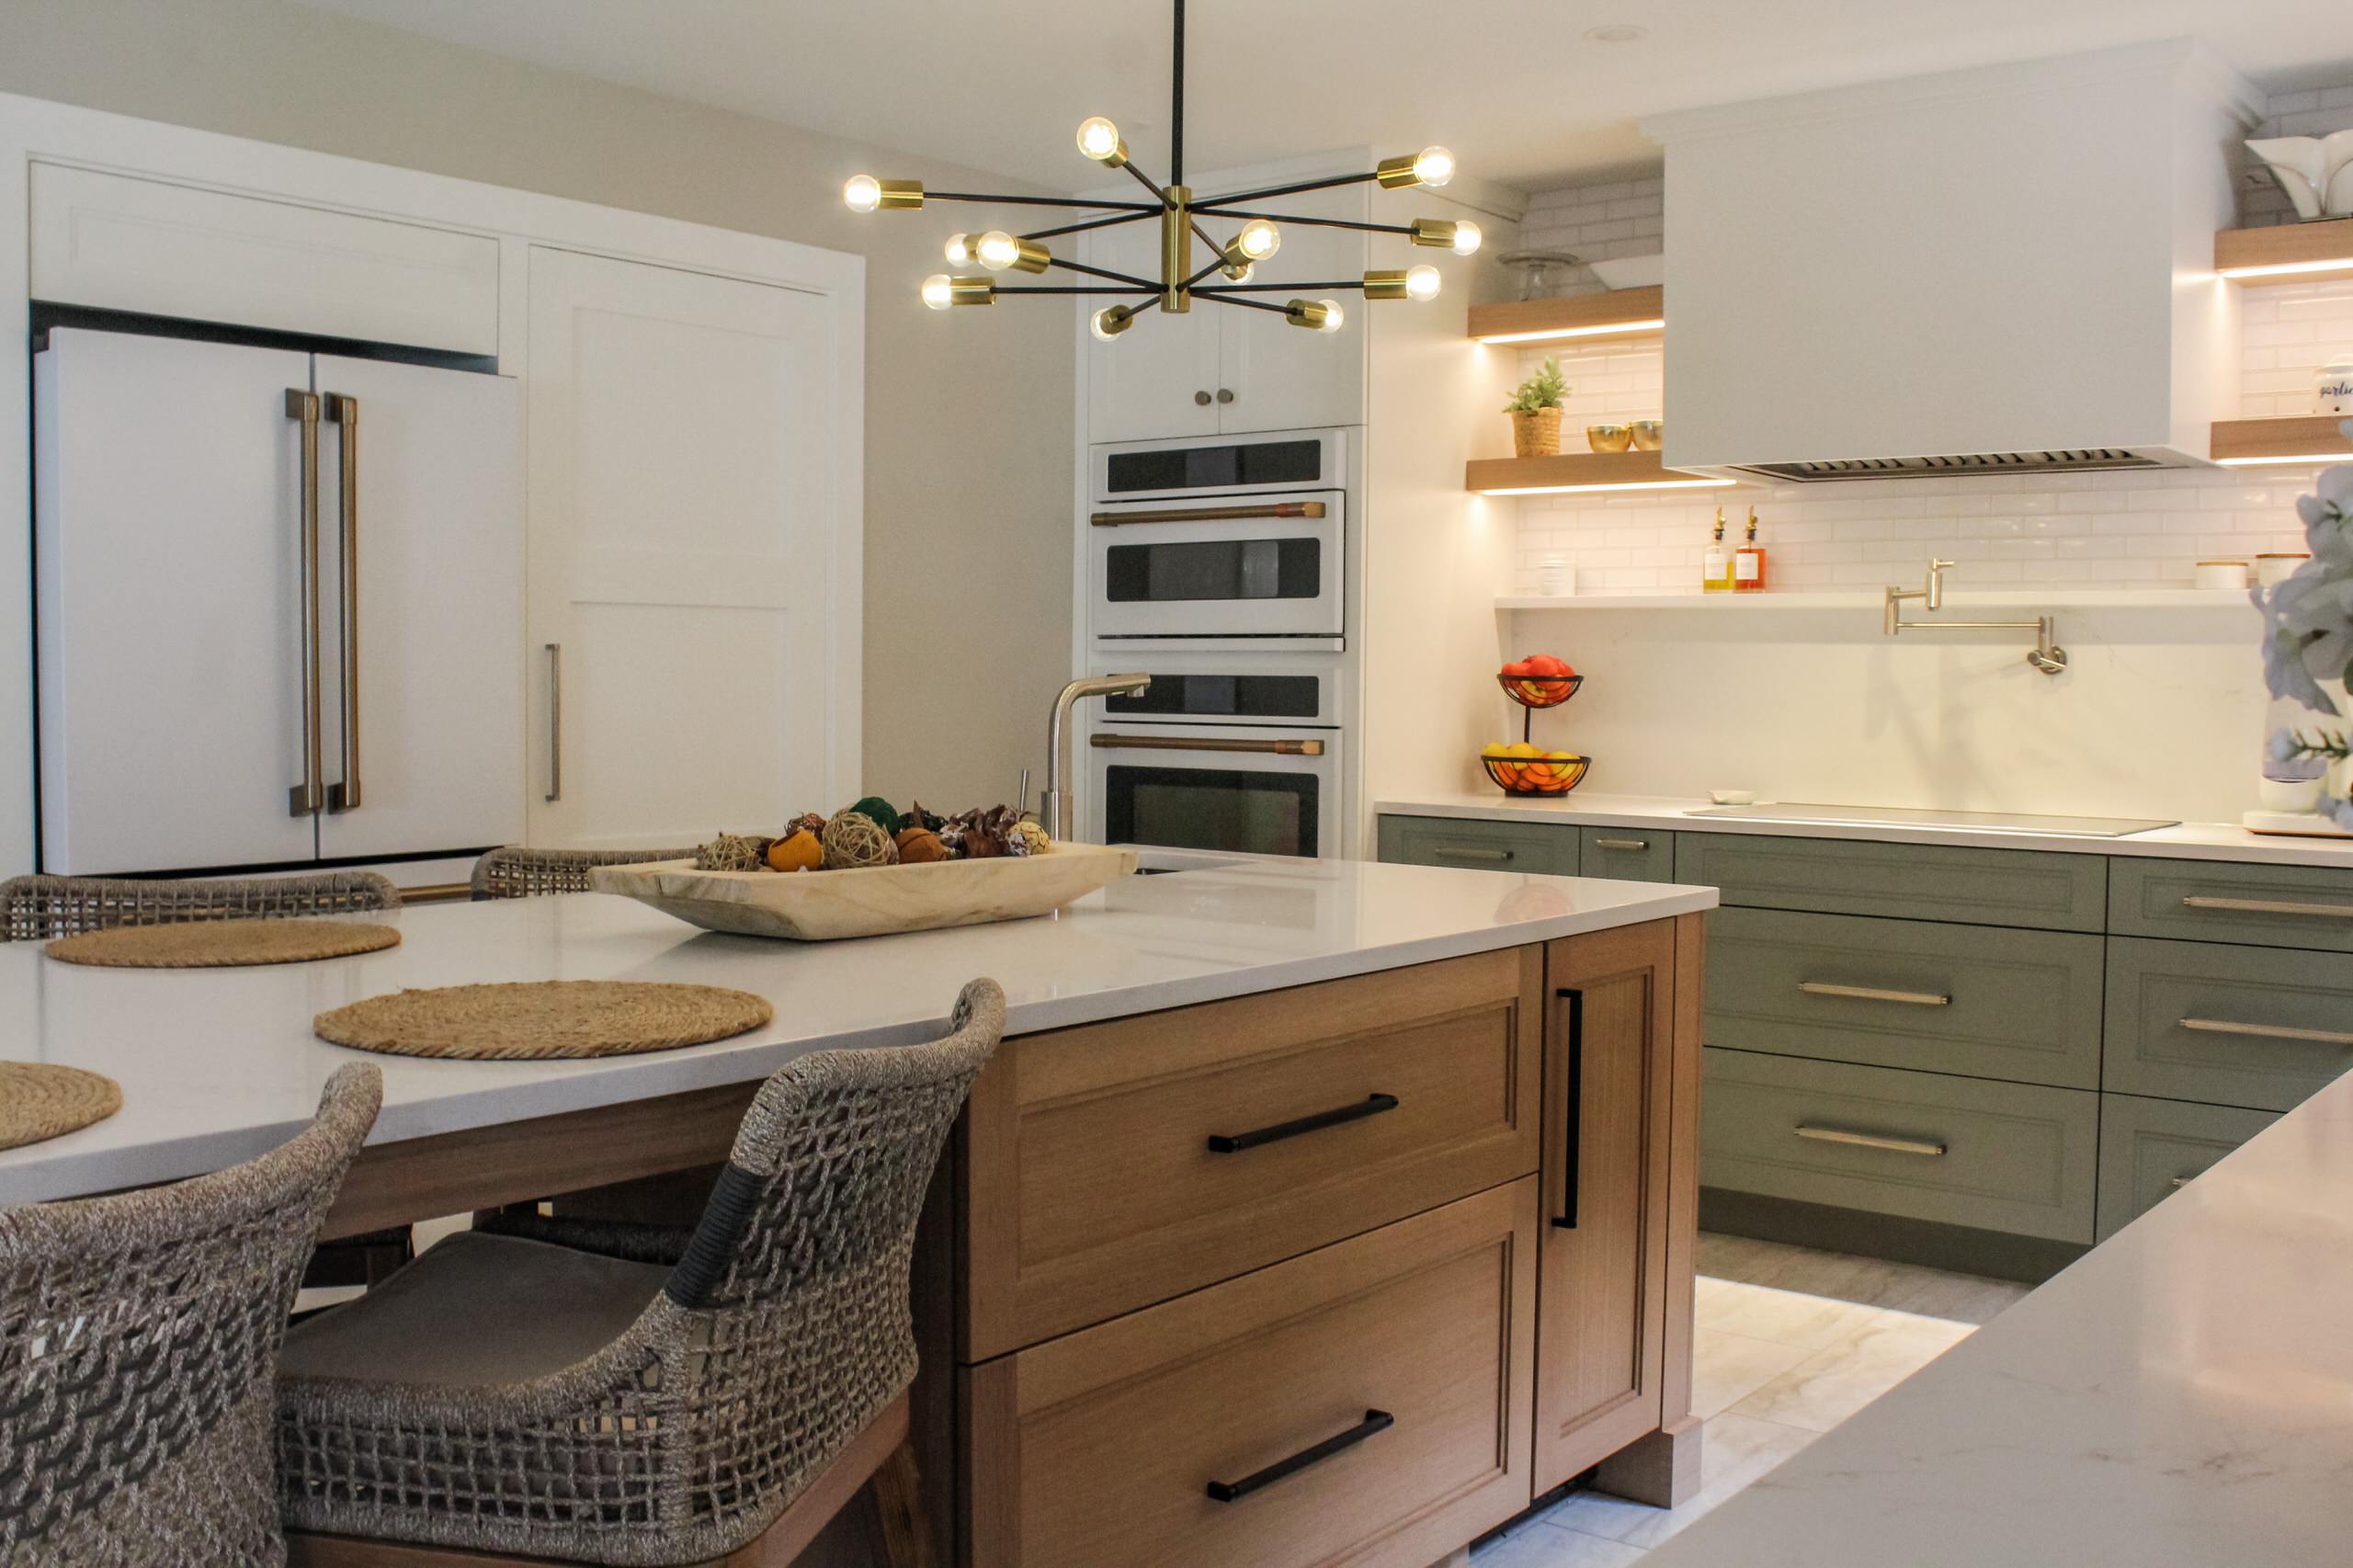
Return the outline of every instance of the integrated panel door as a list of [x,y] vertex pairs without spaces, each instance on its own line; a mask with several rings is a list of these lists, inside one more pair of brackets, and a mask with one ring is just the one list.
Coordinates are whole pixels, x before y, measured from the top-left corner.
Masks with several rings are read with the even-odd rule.
[[[1231,308],[1198,301],[1187,313],[1162,313],[1151,295],[1080,297],[1087,313],[1111,303],[1142,304],[1142,312],[1125,332],[1108,343],[1092,337],[1081,318],[1079,328],[1087,349],[1089,437],[1094,442],[1142,440],[1212,435],[1219,430],[1219,316]],[[1148,218],[1087,235],[1083,258],[1097,267],[1148,280],[1160,278],[1161,224]],[[1207,250],[1197,243],[1197,267],[1208,261]]]
[[531,837],[538,842],[593,848],[676,845],[779,822],[790,812],[824,809],[854,792],[858,604],[834,599],[837,552],[859,549],[856,530],[840,528],[839,487],[853,481],[861,454],[835,441],[834,400],[855,393],[858,322],[829,296],[538,247],[530,259],[529,460]]
[[1546,1210],[1540,1228],[1536,1492],[1559,1484],[1661,1426],[1666,1357],[1669,1151],[1676,980],[1676,923],[1660,921],[1553,942],[1548,948],[1546,983],[1552,1003],[1546,1033],[1543,1185]]
[[294,810],[289,790],[305,781],[301,420],[289,417],[289,392],[309,395],[311,357],[298,352],[59,328],[35,360],[37,551],[43,869],[67,874],[189,869],[308,861],[316,856],[314,817]]
[[524,835],[524,554],[519,409],[517,383],[505,377],[320,355],[313,364],[322,404],[322,574],[335,637],[324,662],[327,803],[319,832],[324,858],[470,850],[517,842]]
[[[1407,302],[1368,304],[1359,290],[1302,289],[1297,292],[1256,293],[1245,297],[1265,304],[1285,304],[1290,298],[1332,299],[1341,304],[1345,324],[1333,334],[1302,329],[1274,312],[1214,302],[1196,302],[1195,312],[1210,312],[1217,320],[1220,336],[1219,429],[1224,434],[1362,424],[1365,417],[1366,313],[1374,309],[1403,311],[1417,308]],[[1347,282],[1359,280],[1369,263],[1362,232],[1307,224],[1281,224],[1279,253],[1256,267],[1252,282]],[[1365,187],[1352,186],[1272,199],[1268,208],[1304,216],[1364,221],[1366,214]],[[1237,222],[1212,216],[1203,220],[1211,233],[1222,238],[1239,228]]]

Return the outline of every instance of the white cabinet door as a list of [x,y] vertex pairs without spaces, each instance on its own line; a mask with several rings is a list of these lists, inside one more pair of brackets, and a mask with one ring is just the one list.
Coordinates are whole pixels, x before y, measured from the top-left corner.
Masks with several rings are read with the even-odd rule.
[[[332,629],[324,725],[329,809],[320,823],[320,853],[327,858],[473,849],[520,841],[524,835],[524,556],[519,412],[516,382],[504,377],[324,356],[315,360],[316,385],[332,420],[323,426],[323,572]],[[346,544],[356,542],[355,604],[342,605]],[[348,804],[353,763],[361,784],[358,805]],[[346,432],[356,461],[345,484]]]
[[57,330],[35,362],[38,601],[43,869],[60,874],[175,870],[311,860],[315,856],[314,818],[290,813],[290,789],[303,779],[298,424],[287,416],[287,391],[310,388],[311,359],[301,353],[95,332]]
[[[1293,298],[1335,299],[1344,307],[1344,327],[1331,335],[1306,330],[1270,312],[1197,301],[1195,312],[1215,317],[1221,333],[1220,389],[1233,392],[1232,401],[1218,403],[1220,432],[1233,433],[1356,425],[1365,422],[1365,312],[1371,309],[1413,309],[1404,301],[1368,305],[1359,291],[1302,290],[1252,294],[1251,299],[1282,304]],[[1252,281],[1359,281],[1368,264],[1362,232],[1287,223],[1276,256],[1257,267]],[[1366,209],[1363,187],[1346,187],[1272,199],[1268,209],[1311,216],[1364,220]],[[1222,236],[1238,224],[1210,220],[1211,233]]]
[[[1165,314],[1152,301],[1123,334],[1108,343],[1086,335],[1088,351],[1089,438],[1096,443],[1211,435],[1218,429],[1218,322],[1212,318],[1225,308],[1196,301],[1191,312]],[[1103,268],[1155,280],[1160,275],[1160,224],[1155,218],[1092,233],[1085,260]],[[1151,296],[1082,298],[1089,307],[1152,299]],[[1084,280],[1084,275],[1063,273],[1061,277]],[[1196,244],[1201,265],[1209,257]]]
[[[858,688],[854,639],[860,606],[833,598],[836,552],[860,549],[855,529],[839,528],[836,488],[862,453],[835,440],[832,409],[862,325],[827,296],[537,247],[529,273],[529,521],[532,729],[530,839],[542,845],[589,847],[663,846],[697,842],[721,831],[771,830],[792,812],[832,809],[852,796]],[[560,661],[560,708],[550,702]]]

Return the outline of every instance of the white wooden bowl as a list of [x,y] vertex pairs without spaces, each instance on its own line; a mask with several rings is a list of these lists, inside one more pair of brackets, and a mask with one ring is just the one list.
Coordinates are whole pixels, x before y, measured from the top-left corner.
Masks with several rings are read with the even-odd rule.
[[696,870],[689,860],[593,868],[593,889],[629,896],[704,929],[794,940],[832,940],[988,923],[1044,915],[1135,871],[1134,850],[1064,842],[1041,854],[873,868],[784,873]]

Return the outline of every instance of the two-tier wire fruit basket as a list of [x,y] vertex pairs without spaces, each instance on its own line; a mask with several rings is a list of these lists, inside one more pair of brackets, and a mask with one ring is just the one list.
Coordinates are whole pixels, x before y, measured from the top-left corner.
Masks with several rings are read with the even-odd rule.
[[1523,710],[1522,741],[1518,748],[1487,748],[1479,759],[1489,778],[1508,795],[1523,797],[1560,796],[1573,790],[1588,774],[1593,759],[1581,754],[1537,751],[1532,743],[1532,717],[1534,710],[1557,707],[1568,701],[1581,688],[1585,677],[1579,675],[1497,675],[1498,685]]

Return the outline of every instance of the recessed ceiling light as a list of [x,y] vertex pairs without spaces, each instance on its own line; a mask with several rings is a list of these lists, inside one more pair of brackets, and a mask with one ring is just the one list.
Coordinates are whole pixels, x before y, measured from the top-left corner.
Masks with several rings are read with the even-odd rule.
[[1648,36],[1648,28],[1635,24],[1608,24],[1589,28],[1583,35],[1586,40],[1608,44],[1625,44],[1640,41]]

